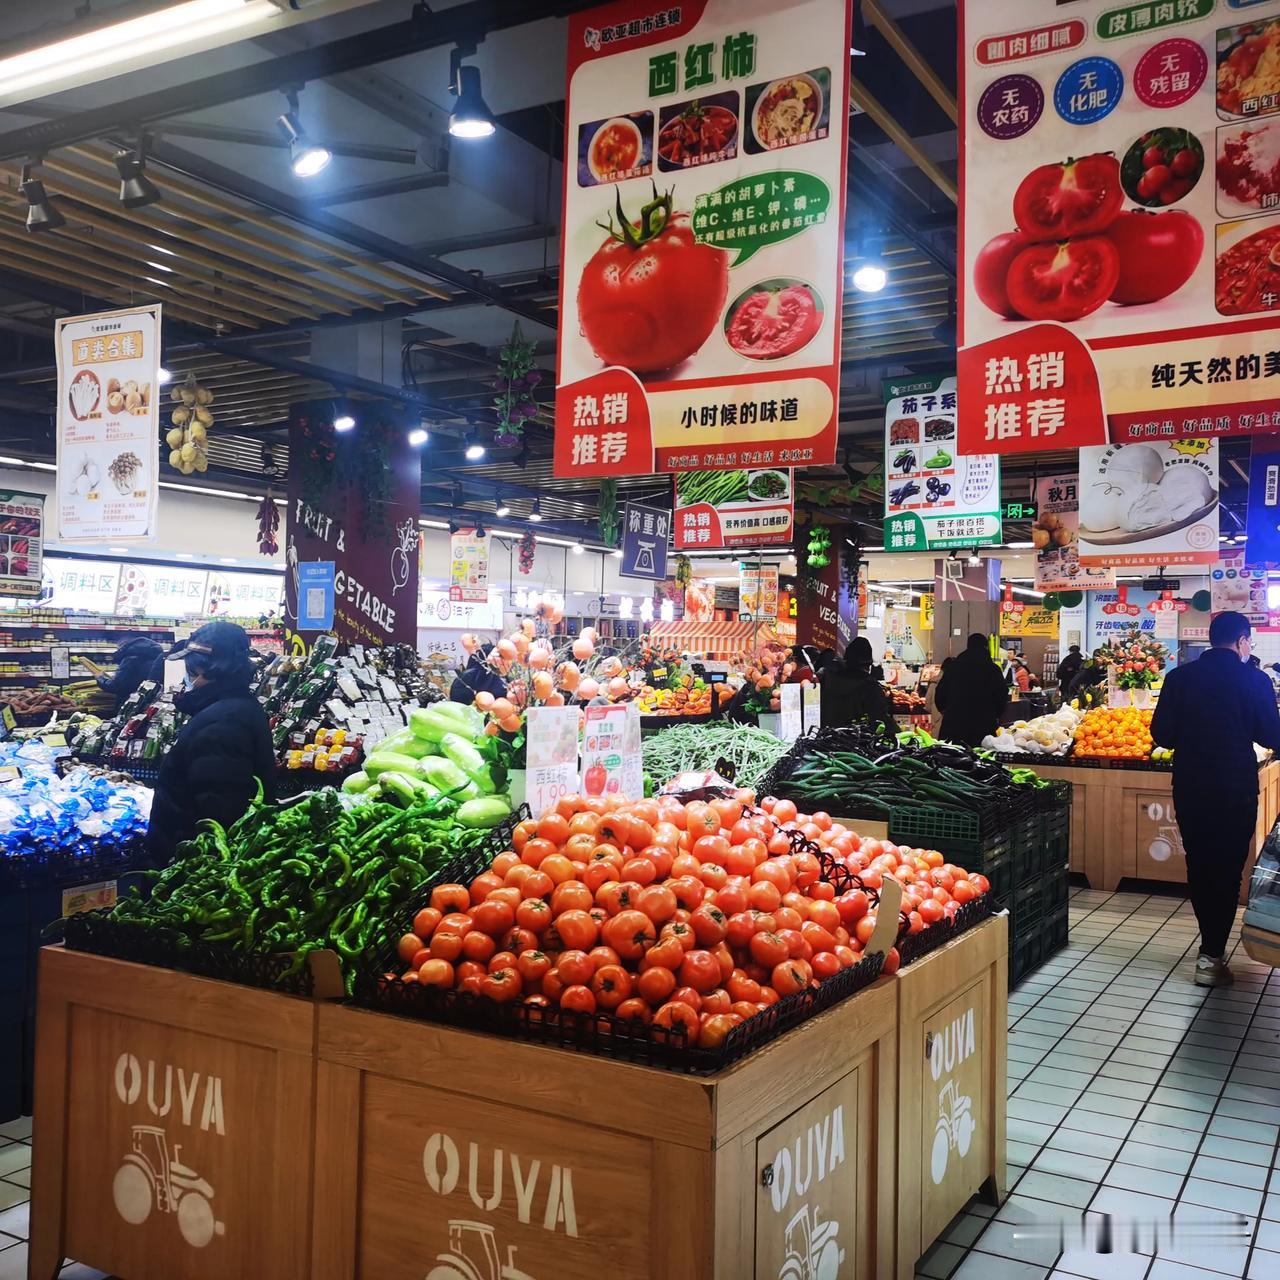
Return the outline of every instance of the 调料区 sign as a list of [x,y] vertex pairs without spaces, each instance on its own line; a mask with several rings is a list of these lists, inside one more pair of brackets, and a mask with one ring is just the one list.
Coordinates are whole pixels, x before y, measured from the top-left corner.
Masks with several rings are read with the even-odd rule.
[[793,471],[785,469],[685,472],[675,477],[675,548],[730,548],[787,543],[791,540],[794,521]]
[[1080,450],[1079,560],[1083,566],[1128,567],[1214,564],[1219,556],[1219,502],[1218,441],[1213,439],[1183,439],[1161,444],[1117,444]]
[[0,493],[0,596],[35,599],[42,593],[42,564],[44,533],[43,527],[45,498],[43,494],[10,491]]
[[1079,556],[1079,473],[1070,473],[1038,478],[1035,485],[1037,514],[1031,530],[1035,555],[1034,585],[1036,590],[1046,592],[1114,588],[1116,584],[1114,571],[1108,568],[1088,567],[1081,564]]
[[554,472],[571,477],[830,464],[836,456],[851,11],[851,0],[781,0],[744,9],[724,0],[686,0],[676,7],[621,0],[570,17]]
[[663,581],[666,577],[668,547],[673,513],[666,509],[628,502],[624,508],[621,547],[622,553],[619,577]]
[[152,539],[156,534],[159,482],[159,382],[161,305],[150,305],[57,320],[55,341],[57,365],[56,464],[55,501],[58,538],[66,542],[102,542]]
[[1280,437],[1272,436],[1253,439],[1249,471],[1247,521],[1247,561],[1252,566],[1280,569]]
[[1280,31],[1280,5],[1206,0],[1022,0],[960,0],[962,174],[959,451],[1006,453],[1266,432],[1280,426],[1280,193],[1273,151],[1280,142],[1280,94],[1267,78]]
[[1000,543],[1002,535],[999,456],[995,454],[961,456],[957,448],[957,393],[955,377],[885,382],[886,423],[884,548],[888,551],[926,551],[931,549]]

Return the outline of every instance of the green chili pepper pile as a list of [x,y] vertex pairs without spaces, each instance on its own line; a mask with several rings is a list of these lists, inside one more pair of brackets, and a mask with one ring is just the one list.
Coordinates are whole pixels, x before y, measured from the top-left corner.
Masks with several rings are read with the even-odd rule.
[[120,900],[110,915],[113,920],[175,930],[190,939],[242,950],[297,953],[291,973],[300,970],[309,952],[327,947],[337,951],[350,978],[353,961],[381,941],[389,921],[419,887],[436,876],[452,860],[489,842],[489,829],[460,823],[458,802],[441,797],[420,798],[407,808],[375,799],[343,796],[327,787],[280,806],[257,801],[229,830],[212,821],[202,822],[196,837],[180,846],[174,863],[155,875],[148,897],[136,892]]

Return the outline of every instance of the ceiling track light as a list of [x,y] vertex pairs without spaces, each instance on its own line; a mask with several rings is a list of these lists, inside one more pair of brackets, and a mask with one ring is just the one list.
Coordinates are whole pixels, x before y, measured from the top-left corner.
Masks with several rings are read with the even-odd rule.
[[354,429],[356,425],[356,420],[349,407],[345,401],[339,400],[332,405],[332,427],[336,433],[345,433]]
[[506,518],[510,513],[511,509],[509,505],[500,494],[495,501],[495,515],[499,518]]
[[540,498],[534,498],[528,518],[530,522],[541,522],[543,518],[541,510]]
[[65,225],[65,218],[53,204],[40,180],[31,176],[33,168],[39,161],[30,161],[23,165],[19,189],[27,201],[26,230],[33,234],[57,229]]
[[289,110],[278,118],[277,125],[288,142],[290,149],[290,166],[294,175],[301,178],[314,177],[327,168],[332,159],[332,153],[328,148],[310,139],[303,127],[301,121],[297,90],[289,90],[286,94]]
[[412,446],[416,447],[420,447],[426,444],[430,438],[428,430],[421,426],[419,426],[410,430],[407,434],[408,443]]
[[451,519],[448,523],[448,532],[452,535],[458,534],[459,530],[459,526],[457,522]]
[[853,256],[854,265],[851,276],[851,283],[856,290],[865,293],[879,293],[886,287],[888,280],[888,272],[883,262],[878,239],[870,236],[863,236],[855,246]]
[[477,47],[473,42],[456,46],[450,56],[450,90],[455,96],[448,124],[450,136],[465,140],[472,140],[490,137],[496,132],[496,121],[482,95],[480,70],[476,67],[463,65],[462,58],[474,56]]
[[474,536],[478,539],[482,539],[488,536],[486,531],[480,519],[478,517],[474,529]]
[[135,149],[122,149],[114,155],[114,162],[121,180],[119,196],[120,203],[127,209],[134,209],[155,203],[161,199],[161,193],[145,174],[145,138],[140,137]]
[[478,461],[484,457],[487,451],[485,445],[475,432],[468,432],[465,437],[465,456],[468,461]]

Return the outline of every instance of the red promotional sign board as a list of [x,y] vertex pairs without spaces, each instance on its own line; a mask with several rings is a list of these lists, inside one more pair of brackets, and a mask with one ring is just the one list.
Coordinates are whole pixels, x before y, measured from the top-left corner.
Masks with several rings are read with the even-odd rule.
[[673,7],[648,0],[619,0],[570,17],[554,471],[559,477],[598,477],[665,472],[831,464],[836,456],[851,0],[782,0],[745,7],[723,0],[687,0]]
[[1280,4],[1273,0],[1077,0],[1066,13],[1059,0],[960,0],[962,256],[959,359],[959,453],[1033,452],[1100,445],[1271,432],[1280,426],[1280,133],[1280,97],[1265,71],[1280,49]]
[[794,525],[793,471],[789,470],[754,470],[694,472],[678,474],[675,481],[674,544],[676,549],[738,548],[790,543]]

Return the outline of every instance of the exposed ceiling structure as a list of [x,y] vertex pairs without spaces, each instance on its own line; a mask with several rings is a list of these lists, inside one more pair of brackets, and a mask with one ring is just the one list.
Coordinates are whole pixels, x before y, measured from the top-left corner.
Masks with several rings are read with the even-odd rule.
[[[566,17],[592,0],[354,0],[346,11],[0,110],[0,452],[40,461],[53,457],[53,318],[86,310],[155,299],[165,304],[166,365],[177,374],[194,371],[217,395],[218,425],[203,485],[262,493],[287,465],[288,405],[315,398],[388,399],[420,414],[432,437],[424,451],[423,514],[444,518],[460,508],[490,514],[501,496],[518,522],[541,493],[546,529],[596,538],[597,485],[551,478],[551,407],[556,340]],[[877,252],[890,270],[882,293],[845,292],[840,429],[844,474],[867,475],[883,461],[882,378],[914,372],[950,372],[954,361],[956,270],[955,0],[864,0],[855,45],[846,249],[851,272],[860,253]],[[540,411],[521,448],[467,462],[461,440],[468,431],[491,432],[497,355],[516,321],[537,347]],[[5,5],[0,13],[0,56],[161,7],[173,0],[48,0],[40,6]],[[450,52],[469,43],[499,128],[492,138],[470,142],[448,136]],[[296,178],[277,119],[294,102],[307,133],[334,156],[318,177]],[[142,143],[159,202],[122,208],[115,154]],[[30,160],[66,224],[36,236],[26,232],[21,170]],[[356,327],[384,324],[377,367],[340,358]],[[1054,458],[1005,466],[1006,497],[1026,498],[1035,467],[1047,472]],[[877,543],[881,505],[873,487],[850,512]],[[665,479],[638,476],[620,483],[622,495],[653,496],[667,488]],[[1228,529],[1237,474],[1223,465]]]

